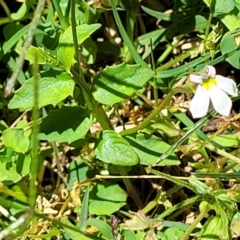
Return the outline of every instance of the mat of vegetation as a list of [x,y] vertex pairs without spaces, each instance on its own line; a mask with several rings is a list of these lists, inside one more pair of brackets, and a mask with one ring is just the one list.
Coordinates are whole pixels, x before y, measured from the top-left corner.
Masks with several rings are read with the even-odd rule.
[[238,88],[240,73],[240,0],[81,0],[0,0],[0,133],[0,239],[56,239],[161,240],[186,239],[207,240],[226,240],[240,237],[240,214],[238,209],[240,200],[240,121]]

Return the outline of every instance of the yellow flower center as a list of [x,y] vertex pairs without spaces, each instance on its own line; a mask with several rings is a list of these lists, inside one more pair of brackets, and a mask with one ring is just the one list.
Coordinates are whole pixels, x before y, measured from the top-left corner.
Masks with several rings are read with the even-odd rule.
[[206,90],[209,90],[211,87],[216,86],[217,86],[217,80],[216,82],[215,78],[213,78],[209,77],[211,78],[204,79],[202,85]]

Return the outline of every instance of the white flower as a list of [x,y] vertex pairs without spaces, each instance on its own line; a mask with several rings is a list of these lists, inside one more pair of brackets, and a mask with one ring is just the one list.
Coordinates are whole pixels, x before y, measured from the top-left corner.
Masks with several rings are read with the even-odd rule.
[[232,105],[232,101],[228,95],[234,96],[238,96],[238,90],[236,84],[233,80],[216,74],[216,69],[212,66],[206,66],[206,73],[199,75],[190,75],[190,81],[198,84],[195,94],[190,104],[190,108],[189,109],[192,114],[193,118],[200,118],[207,114],[210,106],[212,105],[218,113],[224,116],[229,116],[231,109]]

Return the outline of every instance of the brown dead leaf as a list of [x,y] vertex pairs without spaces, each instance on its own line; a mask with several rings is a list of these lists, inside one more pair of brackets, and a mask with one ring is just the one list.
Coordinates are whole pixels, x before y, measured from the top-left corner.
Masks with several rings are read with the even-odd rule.
[[154,219],[150,219],[145,216],[141,211],[135,212],[129,211],[131,215],[131,219],[130,220],[126,220],[124,224],[124,229],[135,230],[137,230],[152,229],[160,227],[162,223],[162,220]]
[[154,231],[154,229],[150,229],[144,239],[145,240],[158,240],[158,238]]

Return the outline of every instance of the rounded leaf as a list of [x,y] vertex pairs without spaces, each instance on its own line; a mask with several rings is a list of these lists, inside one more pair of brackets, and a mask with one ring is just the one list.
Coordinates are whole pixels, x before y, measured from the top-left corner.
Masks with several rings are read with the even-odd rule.
[[[68,74],[64,72],[60,73],[55,71],[44,72],[39,81],[39,108],[51,104],[54,106],[56,105],[67,97],[73,94],[73,91],[75,84],[74,82]],[[14,96],[11,100],[8,106],[11,110],[12,109],[20,108],[25,110],[33,107],[34,101],[34,79],[32,78],[25,81],[23,85],[16,91]]]
[[72,106],[63,106],[62,108],[51,112],[46,118],[44,118],[40,126],[40,130],[39,137],[40,140],[45,140],[49,142],[55,141],[60,142],[66,142],[71,143],[77,140],[84,138],[86,134],[90,128],[92,124],[92,120],[90,116],[90,112],[86,110],[81,107],[76,106],[70,107]]
[[3,133],[2,139],[5,146],[11,148],[16,152],[20,153],[24,153],[28,151],[29,149],[30,144],[30,140],[24,135],[24,133],[23,129],[13,128],[7,128]]
[[95,78],[93,82],[93,95],[96,100],[101,103],[108,105],[112,105],[123,100],[128,98],[138,89],[142,88],[147,81],[153,77],[154,73],[151,69],[142,67],[139,65],[131,65],[124,63],[118,65],[107,67],[97,76]]
[[129,143],[119,134],[112,130],[106,130],[102,132],[102,137],[95,150],[95,153],[97,157],[98,158],[104,162],[109,163],[116,165],[123,166],[132,166],[137,164],[139,160],[138,156]]
[[116,184],[98,183],[100,184],[95,185],[92,190],[90,194],[89,212],[90,214],[105,215],[110,215],[115,212],[119,210],[120,208],[126,204],[127,195],[125,191]]
[[[234,36],[231,32],[227,32],[223,37],[221,43],[220,42],[220,47],[222,54],[228,56],[230,52],[231,52],[235,50],[238,48],[238,43],[237,45],[238,40],[238,36]],[[230,55],[230,56],[226,58],[226,62],[227,61],[235,68],[240,69],[240,51],[236,51],[235,53]]]
[[217,16],[223,14],[229,14],[229,12],[233,11],[235,7],[235,3],[234,0],[216,0],[218,1],[214,1],[214,3],[210,5],[210,9],[212,14],[215,16]]

